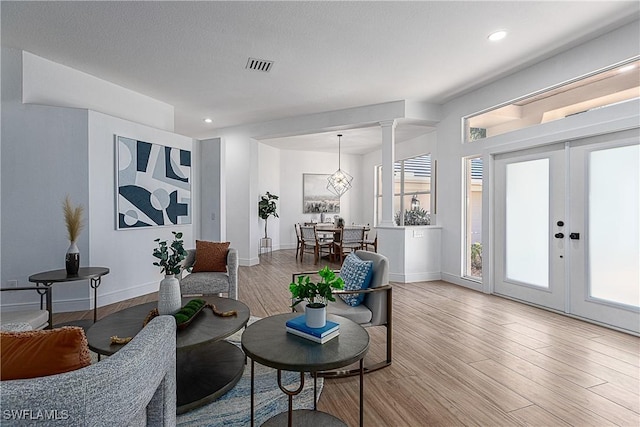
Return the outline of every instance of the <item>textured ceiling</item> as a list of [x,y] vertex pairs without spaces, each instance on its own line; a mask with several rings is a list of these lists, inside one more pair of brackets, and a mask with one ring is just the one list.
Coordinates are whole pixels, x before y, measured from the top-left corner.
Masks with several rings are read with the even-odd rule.
[[[404,99],[423,100],[437,104],[637,18],[640,2],[604,1],[485,2],[481,1],[391,2],[253,2],[181,1],[103,2],[1,2],[1,45],[22,49],[96,76],[175,106],[175,132],[197,138],[211,137],[211,129]],[[249,57],[275,61],[270,72],[264,73],[244,69]],[[497,29],[508,29],[509,37],[498,43],[489,43],[486,35]],[[213,124],[203,124],[203,117],[212,117]]]

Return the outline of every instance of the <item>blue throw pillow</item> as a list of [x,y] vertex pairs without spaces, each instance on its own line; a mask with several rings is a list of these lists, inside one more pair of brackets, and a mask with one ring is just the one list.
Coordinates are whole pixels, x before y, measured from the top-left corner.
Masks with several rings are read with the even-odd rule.
[[[363,261],[358,256],[351,252],[345,259],[341,268],[340,275],[345,282],[344,289],[347,290],[354,290],[367,289],[370,285],[373,273],[373,261]],[[362,303],[366,294],[347,294],[345,295],[340,295],[346,304],[354,307]]]

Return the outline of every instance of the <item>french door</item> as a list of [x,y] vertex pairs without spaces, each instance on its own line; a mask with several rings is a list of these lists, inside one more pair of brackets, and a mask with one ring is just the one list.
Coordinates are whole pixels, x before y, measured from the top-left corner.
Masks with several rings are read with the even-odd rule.
[[640,150],[636,130],[522,151],[497,155],[494,162],[495,172],[495,280],[493,292],[631,331],[640,334]]

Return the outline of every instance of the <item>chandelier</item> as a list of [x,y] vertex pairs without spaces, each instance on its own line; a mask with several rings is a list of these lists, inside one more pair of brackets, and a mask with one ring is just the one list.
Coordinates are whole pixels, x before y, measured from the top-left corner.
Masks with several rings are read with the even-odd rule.
[[346,172],[340,169],[340,164],[341,134],[338,134],[339,142],[338,160],[339,160],[338,170],[331,175],[328,179],[327,189],[331,192],[339,197],[341,196],[352,187],[351,183],[354,178]]

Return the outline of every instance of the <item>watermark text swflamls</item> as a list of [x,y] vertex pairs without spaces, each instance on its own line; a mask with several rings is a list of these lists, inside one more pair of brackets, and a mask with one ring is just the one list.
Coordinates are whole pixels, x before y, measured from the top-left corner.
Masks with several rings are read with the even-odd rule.
[[10,410],[6,409],[2,411],[2,420],[38,420],[42,421],[57,420],[66,420],[70,418],[68,410],[64,409],[60,410],[61,409],[42,410],[22,409]]

